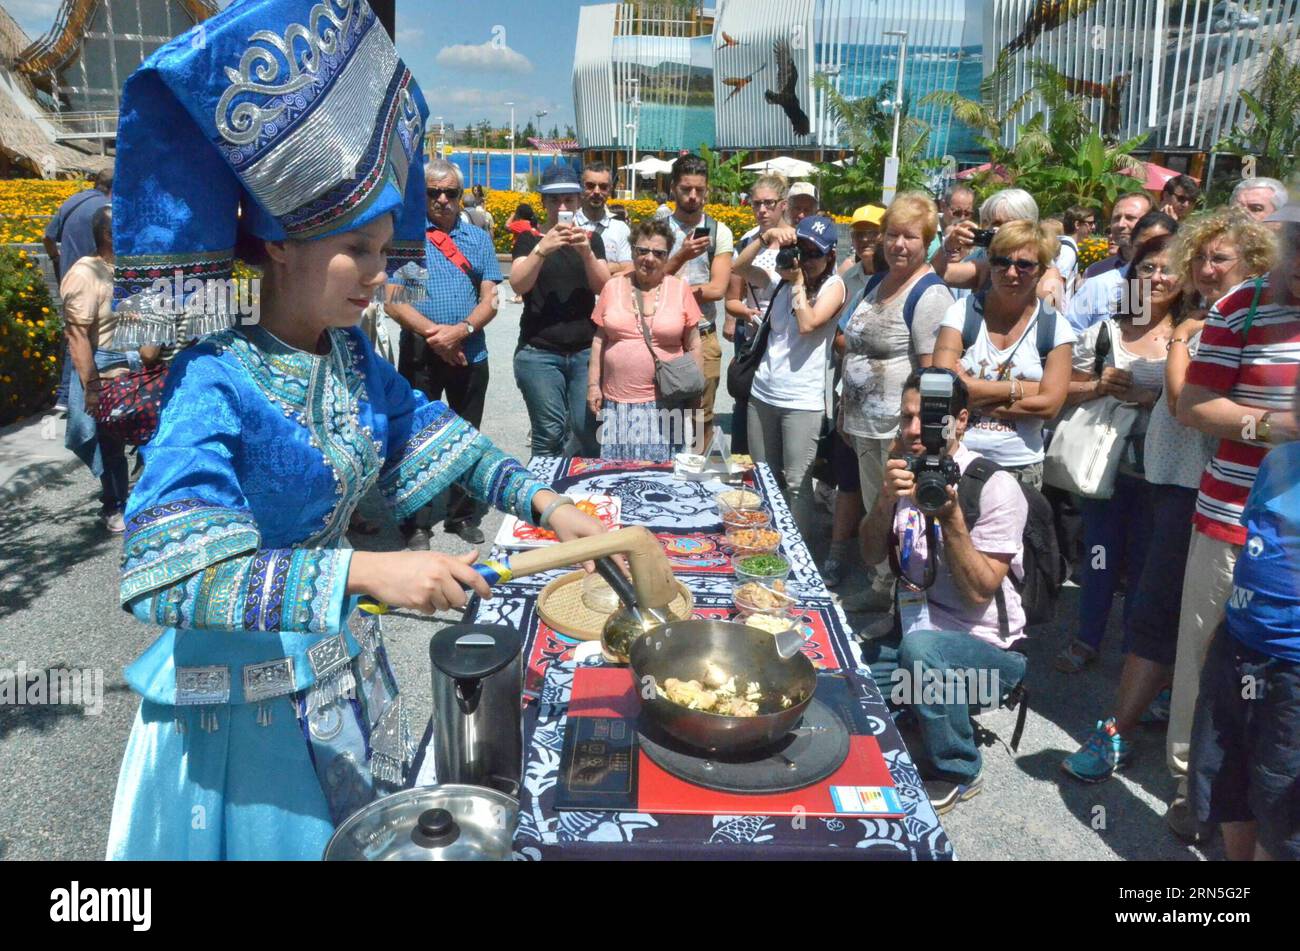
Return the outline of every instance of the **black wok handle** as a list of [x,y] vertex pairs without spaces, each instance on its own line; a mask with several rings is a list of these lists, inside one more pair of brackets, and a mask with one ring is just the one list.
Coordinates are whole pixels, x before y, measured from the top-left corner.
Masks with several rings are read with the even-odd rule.
[[630,582],[610,557],[603,557],[595,560],[595,566],[596,570],[616,594],[624,605],[634,614],[640,614],[634,590]]

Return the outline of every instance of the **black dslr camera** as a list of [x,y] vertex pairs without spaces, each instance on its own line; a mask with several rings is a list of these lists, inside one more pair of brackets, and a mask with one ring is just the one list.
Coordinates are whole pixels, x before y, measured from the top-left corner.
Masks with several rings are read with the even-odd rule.
[[980,228],[974,230],[973,237],[973,245],[981,247],[989,247],[998,230],[997,228],[984,229]]
[[948,503],[947,486],[959,484],[961,472],[955,460],[946,453],[950,425],[954,427],[957,413],[954,408],[954,377],[945,370],[927,370],[921,372],[920,385],[923,455],[907,457],[908,468],[915,475],[915,497],[917,508],[929,515],[934,515]]
[[792,270],[800,266],[802,258],[801,250],[797,243],[792,245],[784,246],[778,251],[775,261],[775,268],[778,270]]

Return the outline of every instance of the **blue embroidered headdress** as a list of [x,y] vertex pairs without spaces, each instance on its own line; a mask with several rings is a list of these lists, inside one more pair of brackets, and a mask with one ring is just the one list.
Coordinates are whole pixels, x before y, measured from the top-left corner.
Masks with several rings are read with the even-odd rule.
[[[422,137],[428,111],[418,87],[366,0],[237,0],[223,11],[158,49],[128,78],[122,97],[113,201],[116,264],[114,305],[120,315],[115,345],[126,348],[185,340],[234,324],[226,295],[196,290],[231,278],[237,234],[272,240],[317,238],[357,228],[383,214],[394,213],[397,221],[390,269],[423,258],[425,211]],[[183,300],[188,313],[178,320],[175,302]]]

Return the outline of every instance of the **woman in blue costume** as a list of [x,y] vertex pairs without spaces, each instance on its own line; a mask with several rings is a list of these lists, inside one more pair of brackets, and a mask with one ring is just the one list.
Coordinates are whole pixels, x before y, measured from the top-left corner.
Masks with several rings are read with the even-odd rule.
[[[344,536],[350,516],[362,497],[376,485],[401,519],[453,484],[536,525],[542,516],[563,540],[601,532],[602,526],[548,489],[440,402],[428,402],[373,351],[356,324],[390,268],[403,264],[402,247],[422,253],[424,217],[421,136],[425,104],[380,25],[362,0],[242,0],[161,49],[133,75],[124,92],[115,201],[118,294],[126,342],[168,341],[179,322],[158,279],[229,276],[237,230],[263,239],[252,244],[263,266],[259,321],[210,332],[172,363],[159,430],[145,449],[145,470],[128,503],[121,600],[139,620],[165,630],[125,674],[142,701],[122,764],[108,845],[110,859],[316,859],[344,817],[402,783],[412,745],[376,618],[357,609],[361,596],[421,612],[463,607],[467,589],[491,596],[469,553],[352,552]],[[183,337],[231,323],[229,311],[187,288]]]

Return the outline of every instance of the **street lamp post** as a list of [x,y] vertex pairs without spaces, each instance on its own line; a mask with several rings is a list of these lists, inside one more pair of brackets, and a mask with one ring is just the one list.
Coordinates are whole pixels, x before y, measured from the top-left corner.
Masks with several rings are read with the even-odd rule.
[[510,129],[510,158],[509,181],[509,188],[512,192],[516,190],[515,183],[515,102],[509,102],[505,104],[511,108]]
[[[537,138],[543,138],[544,134],[542,131],[542,119],[549,114],[549,110],[541,110],[535,114],[537,121]],[[530,150],[530,175],[534,175],[533,159],[534,153]]]
[[903,84],[908,35],[908,31],[885,31],[884,35],[899,37],[898,76],[895,92],[893,132],[890,157],[886,160],[882,193],[882,203],[887,207],[891,204],[896,194],[899,165],[898,154],[901,114],[903,103]]
[[632,88],[632,94],[629,104],[632,114],[632,121],[625,126],[631,131],[631,162],[629,170],[630,190],[631,200],[636,200],[637,179],[638,175],[636,167],[639,125],[639,78],[630,78],[628,81]]

